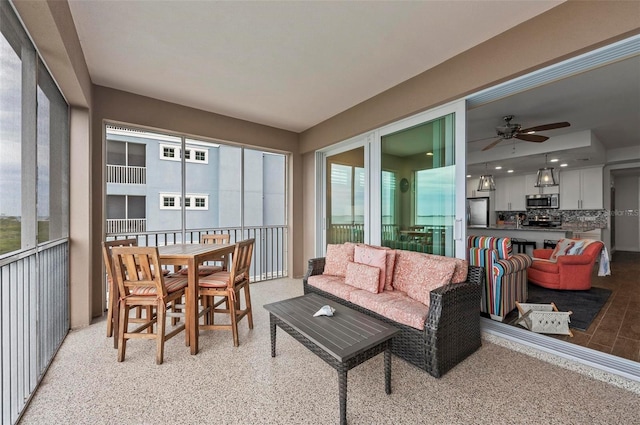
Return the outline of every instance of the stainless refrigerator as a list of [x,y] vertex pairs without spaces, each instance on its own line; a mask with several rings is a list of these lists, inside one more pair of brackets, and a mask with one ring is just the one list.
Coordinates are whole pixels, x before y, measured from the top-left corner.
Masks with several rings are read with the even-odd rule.
[[490,208],[490,202],[489,198],[483,197],[477,197],[473,198],[467,198],[467,227],[487,227],[490,222],[490,217],[491,213]]

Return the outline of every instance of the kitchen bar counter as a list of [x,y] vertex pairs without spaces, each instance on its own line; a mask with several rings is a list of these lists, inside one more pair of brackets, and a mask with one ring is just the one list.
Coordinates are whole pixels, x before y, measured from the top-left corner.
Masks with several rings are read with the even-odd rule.
[[492,225],[485,227],[469,227],[468,230],[478,229],[501,230],[535,231],[550,232],[585,232],[595,230],[594,226],[587,227],[565,226],[552,227],[538,226],[520,226],[518,227],[514,224],[502,224],[500,225]]
[[[467,235],[480,236],[507,237],[536,242],[536,248],[544,248],[544,240],[556,241],[562,238],[572,238],[574,235],[579,237],[576,233],[582,233],[593,229],[587,229],[583,227],[569,226],[551,227],[529,226],[522,226],[518,227],[514,224],[506,224],[502,225],[493,225],[486,227],[467,227]],[[527,251],[527,254],[532,255],[531,247]]]

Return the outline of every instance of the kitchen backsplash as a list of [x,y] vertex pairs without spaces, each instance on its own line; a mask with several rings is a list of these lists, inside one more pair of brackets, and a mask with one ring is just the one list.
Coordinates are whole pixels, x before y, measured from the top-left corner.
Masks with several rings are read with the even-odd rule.
[[604,209],[598,210],[569,210],[547,209],[537,209],[534,211],[496,211],[496,216],[498,220],[504,216],[504,223],[515,223],[517,214],[521,213],[526,215],[527,220],[536,216],[541,216],[560,217],[562,221],[563,225],[574,225],[579,226],[587,224],[592,225],[597,228],[607,228],[608,211]]

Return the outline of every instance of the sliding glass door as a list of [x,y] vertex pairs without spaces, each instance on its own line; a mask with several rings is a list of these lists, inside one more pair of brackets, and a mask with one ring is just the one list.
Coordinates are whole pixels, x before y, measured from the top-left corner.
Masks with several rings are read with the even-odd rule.
[[376,233],[380,238],[380,245],[394,248],[462,258],[466,257],[464,220],[465,188],[464,168],[465,148],[464,133],[465,105],[463,100],[392,124],[379,130],[379,164],[379,169],[375,171],[378,177],[371,180],[380,187],[372,187],[372,193],[379,194],[379,200],[375,197],[371,200],[381,206],[375,212],[380,221]]
[[462,258],[466,257],[464,218],[465,206],[465,143],[464,139],[465,103],[460,101],[403,120],[373,131],[335,148],[318,153],[319,182],[318,213],[322,227],[318,228],[318,255],[323,254],[327,243],[360,242],[371,243],[388,247]]

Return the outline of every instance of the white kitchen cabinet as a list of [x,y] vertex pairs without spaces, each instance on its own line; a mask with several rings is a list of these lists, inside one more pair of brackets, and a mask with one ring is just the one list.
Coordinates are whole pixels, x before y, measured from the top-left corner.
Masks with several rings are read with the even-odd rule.
[[560,207],[565,210],[584,209],[603,209],[603,173],[601,167],[594,167],[575,170],[562,171],[560,174]]
[[488,191],[479,191],[477,190],[479,182],[479,178],[467,178],[467,186],[466,195],[468,198],[475,197],[489,197],[492,192]]
[[525,176],[513,176],[511,177],[499,178],[495,179],[496,186],[495,197],[495,210],[500,211],[524,211],[526,208],[525,198],[526,192],[526,181]]

